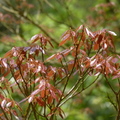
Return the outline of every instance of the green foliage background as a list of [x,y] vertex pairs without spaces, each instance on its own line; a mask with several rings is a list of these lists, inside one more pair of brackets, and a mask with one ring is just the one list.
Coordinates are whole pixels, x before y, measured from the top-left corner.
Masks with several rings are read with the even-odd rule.
[[[86,25],[93,31],[105,28],[113,31],[118,34],[117,35],[116,39],[115,37],[115,42],[117,49],[117,53],[120,53],[120,39],[119,41],[120,35],[120,4],[119,0],[83,0],[27,0],[28,3],[33,5],[33,7],[29,9],[25,8],[24,5],[21,9],[30,19],[36,23],[38,24],[36,25],[18,15],[5,10],[1,7],[0,9],[1,13],[7,14],[11,14],[13,18],[17,20],[21,20],[20,24],[17,24],[13,22],[11,23],[6,23],[2,21],[2,17],[0,17],[1,22],[0,25],[0,54],[1,58],[4,54],[4,53],[11,49],[14,46],[27,46],[27,41],[34,35],[39,33],[43,33],[44,34],[41,30],[37,25],[41,25],[49,35],[53,38],[59,43],[61,35],[67,30],[72,28],[76,28],[82,24]],[[78,96],[72,99],[62,107],[66,114],[65,119],[66,120],[114,120],[115,112],[114,108],[113,107],[110,103],[108,97],[108,95],[112,97],[112,92],[104,81],[104,80],[101,75],[101,77],[97,83],[96,83],[88,89]],[[49,53],[51,54],[62,49],[57,47],[59,46],[53,43],[54,45],[55,46],[53,50],[49,48]],[[6,1],[10,1],[15,8],[16,4],[16,0],[4,0]],[[104,5],[110,3],[108,2],[112,2],[112,7],[108,7],[104,6]],[[9,8],[11,7],[7,5],[6,5],[4,1],[0,0],[1,5],[3,4]],[[21,5],[23,1],[18,0]],[[100,4],[104,4],[103,5],[103,7],[99,7]],[[89,80],[92,81],[93,77],[90,77]],[[114,83],[115,82],[111,79],[110,81]],[[16,95],[16,97],[20,97],[18,96]],[[97,11],[95,9],[96,7]]]

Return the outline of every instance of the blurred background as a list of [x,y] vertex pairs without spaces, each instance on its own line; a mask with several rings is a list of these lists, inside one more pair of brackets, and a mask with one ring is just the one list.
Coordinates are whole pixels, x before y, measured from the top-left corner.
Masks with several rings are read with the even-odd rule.
[[[29,44],[28,40],[33,36],[38,33],[42,33],[50,38],[52,43],[54,46],[54,50],[50,49],[50,54],[51,54],[64,48],[58,48],[58,45],[61,39],[62,34],[69,29],[73,29],[78,27],[82,24],[86,25],[91,31],[95,31],[100,30],[104,28],[115,32],[118,35],[114,39],[115,44],[117,53],[120,54],[120,16],[120,0],[0,0],[0,58],[9,50],[15,46],[28,46]],[[113,96],[111,91],[105,82],[104,82],[102,77],[99,78],[99,82],[85,91],[81,94],[71,99],[68,103],[63,106],[63,110],[65,111],[66,115],[65,120],[115,120],[115,111],[111,103],[109,98]],[[16,94],[16,99],[18,97]]]

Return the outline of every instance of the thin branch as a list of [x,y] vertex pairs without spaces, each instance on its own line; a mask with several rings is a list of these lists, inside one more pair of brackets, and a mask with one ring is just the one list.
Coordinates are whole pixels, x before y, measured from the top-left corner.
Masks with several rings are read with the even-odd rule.
[[55,39],[51,37],[45,29],[43,29],[43,27],[34,21],[26,15],[20,11],[19,11],[9,3],[9,4],[11,8],[11,9],[7,7],[0,3],[0,7],[6,11],[17,15],[18,16],[25,19],[26,20],[37,27],[47,36],[57,45],[59,45],[59,44]]
[[[67,101],[76,96],[88,88],[96,82],[96,80],[100,77],[98,76],[94,81],[85,88],[78,92],[75,92],[78,90],[74,91],[74,93],[69,96],[66,100],[62,102],[59,106],[60,107],[67,102]],[[78,88],[77,87],[77,89],[78,89]]]
[[107,96],[110,102],[114,107],[117,112],[117,107],[108,94],[107,95]]
[[104,75],[105,78],[107,83],[115,95],[117,95],[117,93],[113,88],[109,81],[108,82],[108,77],[107,79],[106,75]]
[[0,108],[4,115],[6,119],[6,120],[10,120],[9,119],[7,115],[7,113],[1,106],[0,104]]
[[34,115],[35,120],[39,120],[37,118],[35,107],[35,103],[33,106],[33,102],[32,104],[31,102],[32,108]]

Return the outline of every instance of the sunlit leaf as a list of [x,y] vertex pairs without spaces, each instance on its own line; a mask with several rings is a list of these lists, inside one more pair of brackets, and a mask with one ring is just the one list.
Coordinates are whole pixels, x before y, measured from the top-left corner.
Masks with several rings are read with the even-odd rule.
[[108,33],[114,36],[118,36],[117,35],[115,32],[111,31],[107,31]]
[[117,58],[113,58],[112,61],[114,63],[115,63],[119,60]]
[[32,95],[36,95],[37,94],[42,90],[39,89],[37,89],[30,94]]
[[55,58],[56,56],[56,54],[53,54],[53,55],[46,59],[46,61],[48,61]]
[[103,36],[101,35],[98,36],[97,44],[100,44],[102,40]]
[[76,29],[77,33],[78,31],[83,29],[84,27],[85,26],[81,25]]
[[6,105],[7,108],[11,107],[13,103],[12,102],[8,102]]
[[95,59],[91,61],[90,62],[90,66],[92,66],[96,65],[96,59]]
[[59,45],[60,46],[66,43],[66,41],[70,40],[71,38],[71,37],[70,33],[67,34],[62,37],[62,40]]
[[36,42],[39,38],[39,34],[34,35],[30,40],[31,42],[32,40],[32,43]]
[[99,48],[99,44],[95,43],[94,46],[94,50],[98,50]]
[[45,106],[45,102],[40,98],[36,98],[37,102],[40,106]]
[[2,59],[2,62],[5,68],[9,67],[8,66],[7,61],[6,59]]
[[4,99],[1,103],[1,107],[4,109],[7,103],[6,99]]
[[4,56],[6,58],[7,57],[11,57],[13,53],[11,49],[9,52],[8,50],[7,54],[6,52]]
[[34,97],[35,96],[30,96],[28,100],[29,104],[30,103],[33,101]]
[[53,102],[53,97],[52,96],[48,96],[47,100],[49,105],[50,104]]

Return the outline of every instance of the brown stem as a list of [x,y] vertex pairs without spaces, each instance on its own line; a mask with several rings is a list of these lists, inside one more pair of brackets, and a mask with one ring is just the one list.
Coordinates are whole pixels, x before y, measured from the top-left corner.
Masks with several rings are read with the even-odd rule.
[[32,104],[32,112],[33,110],[35,120],[39,120],[37,118],[35,107],[36,105],[32,103],[31,106]]
[[9,119],[6,112],[1,106],[0,104],[0,108],[4,115],[6,119],[6,120],[10,120]]
[[120,95],[116,95],[116,100],[118,107],[117,111],[117,115],[116,120],[120,120]]
[[8,8],[2,4],[0,2],[0,6],[3,7],[1,8],[8,12],[15,14],[18,16],[18,15],[22,18],[23,18],[29,22],[37,27],[47,36],[57,45],[59,45],[59,44],[55,39],[51,37],[45,29],[43,29],[43,27],[37,23],[27,16],[22,12],[18,10],[12,5],[10,4],[12,3],[8,3],[7,1],[7,3],[11,8],[12,9]]

